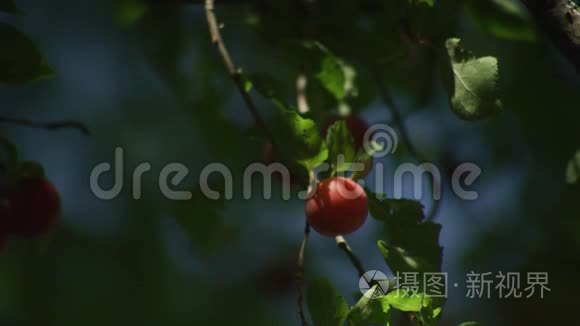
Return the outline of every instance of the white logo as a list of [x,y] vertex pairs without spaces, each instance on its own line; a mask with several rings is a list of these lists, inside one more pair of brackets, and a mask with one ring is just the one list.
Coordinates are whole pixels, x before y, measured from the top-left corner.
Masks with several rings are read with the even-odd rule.
[[[391,127],[385,124],[376,124],[369,128],[365,133],[364,138],[364,143],[365,150],[369,153],[373,153],[373,157],[383,157],[389,154],[394,154],[398,146],[398,137],[396,131]],[[383,149],[380,151],[374,151],[374,144],[379,144],[383,146]]]
[[[376,299],[384,296],[387,292],[389,287],[389,283],[388,279],[386,275],[380,271],[374,270],[366,271],[359,280],[359,288],[361,292],[364,296],[372,299]],[[376,285],[375,289],[372,293],[368,291]]]

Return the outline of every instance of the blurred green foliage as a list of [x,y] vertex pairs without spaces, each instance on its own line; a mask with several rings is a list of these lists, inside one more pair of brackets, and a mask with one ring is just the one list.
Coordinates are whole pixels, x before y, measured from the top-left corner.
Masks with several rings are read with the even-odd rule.
[[[445,140],[445,148],[428,148],[435,162],[449,155],[461,160],[482,160],[488,178],[506,178],[500,171],[509,170],[508,179],[516,179],[516,171],[524,176],[506,194],[500,181],[485,190],[483,204],[448,201],[451,208],[440,212],[438,223],[425,221],[422,204],[413,200],[376,197],[369,189],[371,221],[363,231],[368,250],[360,253],[364,260],[374,253],[393,271],[441,270],[444,265],[442,242],[451,243],[462,234],[442,234],[457,221],[444,214],[460,215],[457,219],[485,219],[469,227],[469,242],[459,244],[464,269],[550,272],[551,295],[546,300],[499,300],[464,302],[441,310],[442,301],[387,296],[380,302],[360,295],[351,302],[340,295],[346,287],[357,292],[355,274],[345,282],[339,269],[325,272],[330,281],[313,277],[323,273],[328,246],[313,252],[307,263],[309,317],[318,325],[397,323],[395,309],[408,312],[424,323],[456,324],[472,318],[496,325],[570,323],[575,294],[580,288],[575,270],[580,262],[580,217],[578,178],[578,135],[580,80],[571,67],[535,28],[520,4],[512,0],[390,1],[254,1],[241,4],[218,4],[217,10],[225,40],[246,81],[246,91],[252,95],[274,135],[278,158],[311,169],[340,153],[357,157],[343,122],[335,124],[327,135],[320,135],[319,125],[342,110],[387,121],[392,116],[379,100],[376,77],[383,79],[406,109],[404,114],[419,116],[424,122],[410,132],[414,141],[430,144],[421,126],[437,126],[437,137]],[[65,202],[82,208],[66,209],[61,228],[50,238],[35,242],[13,239],[0,263],[0,323],[19,325],[138,324],[151,325],[297,325],[293,291],[282,285],[273,295],[261,290],[269,277],[276,283],[294,283],[287,274],[300,239],[303,219],[299,201],[212,201],[195,191],[193,200],[177,204],[161,198],[154,183],[146,186],[149,200],[135,201],[127,195],[105,204],[116,209],[112,212],[88,199],[88,186],[79,190],[62,182]],[[128,1],[91,2],[95,12],[58,11],[50,20],[100,18],[104,26],[89,26],[110,34],[112,52],[129,47],[122,73],[131,76],[131,84],[118,90],[123,96],[141,99],[138,104],[114,107],[128,116],[120,118],[100,107],[83,116],[96,126],[97,145],[109,149],[121,142],[135,150],[145,147],[157,166],[170,159],[192,160],[193,181],[186,186],[193,190],[203,164],[218,160],[229,167],[239,182],[246,164],[263,160],[263,143],[233,86],[210,39],[201,6]],[[58,66],[75,60],[79,54],[57,37],[41,33],[49,23],[37,12],[17,18],[30,24],[25,30],[8,18],[0,24],[0,84],[23,85],[19,101],[49,102],[50,94],[76,85]],[[92,225],[84,215],[100,221],[110,214],[119,225],[98,237],[75,223]],[[305,90],[311,112],[295,113],[296,77],[302,73],[309,82]],[[47,130],[33,130],[35,143],[24,150],[32,160],[48,144]],[[56,47],[63,59],[54,61],[55,78],[31,85],[27,83],[54,74],[43,54],[43,46],[54,59]],[[48,176],[69,172],[56,151],[52,156],[59,164],[44,166]],[[73,68],[88,83],[99,76],[90,65]],[[3,102],[1,114],[46,117],[40,112],[15,111]],[[151,102],[148,87],[165,92],[161,109]],[[7,144],[23,147],[25,136],[10,129]],[[45,104],[52,117],[72,114],[67,108]],[[11,14],[20,12],[11,0],[0,3],[0,11]],[[61,33],[85,38],[81,30],[65,23]],[[77,164],[88,178],[90,165],[78,157]],[[34,39],[21,31],[33,30],[51,40]],[[22,12],[34,11],[32,1],[21,1]],[[489,56],[478,59],[462,47]],[[93,149],[87,156],[102,158],[103,153]],[[130,74],[135,67],[149,72]]]

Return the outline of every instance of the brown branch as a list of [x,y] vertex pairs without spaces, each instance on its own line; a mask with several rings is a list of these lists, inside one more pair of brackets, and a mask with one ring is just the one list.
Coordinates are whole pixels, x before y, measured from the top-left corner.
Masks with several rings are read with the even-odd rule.
[[[573,0],[520,0],[528,9],[536,22],[542,30],[544,30],[554,43],[575,67],[580,74],[580,10]],[[372,13],[381,12],[385,10],[384,6],[379,1],[373,2],[365,1],[359,5],[360,11],[364,13]],[[201,4],[205,0],[147,0],[152,4]],[[256,0],[221,0],[220,3],[225,4],[259,4],[263,2]]]
[[355,255],[351,248],[348,244],[346,240],[343,236],[336,236],[335,238],[337,245],[347,256],[357,271],[359,277],[362,277],[363,275],[366,271],[362,264],[361,260]]
[[539,27],[545,32],[555,45],[568,59],[575,67],[577,72],[580,74],[580,9],[573,0],[520,0],[527,8]]
[[297,311],[301,321],[301,325],[304,326],[308,325],[304,312],[303,297],[304,297],[303,292],[304,268],[304,259],[308,240],[310,231],[310,226],[308,222],[309,221],[305,221],[304,236],[300,248],[297,263],[297,272],[296,276],[297,288]]
[[261,128],[267,138],[273,141],[272,135],[261,117],[255,104],[249,94],[245,89],[243,76],[242,75],[235,65],[227,49],[219,31],[220,29],[214,10],[214,0],[205,0],[205,10],[209,29],[212,42],[215,44],[221,57],[227,72],[233,80],[247,107],[259,128]]
[[80,122],[76,121],[69,120],[49,122],[44,122],[46,123],[32,121],[25,119],[2,117],[0,117],[0,123],[12,124],[17,125],[28,127],[46,129],[52,130],[65,129],[76,129],[85,135],[90,135],[91,133],[87,126]]

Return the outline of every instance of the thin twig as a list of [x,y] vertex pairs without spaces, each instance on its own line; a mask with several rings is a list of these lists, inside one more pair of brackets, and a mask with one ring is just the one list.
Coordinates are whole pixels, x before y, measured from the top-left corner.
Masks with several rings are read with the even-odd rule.
[[[427,159],[418,152],[415,147],[409,136],[409,134],[402,117],[401,112],[394,100],[386,84],[381,77],[375,73],[374,78],[380,91],[380,96],[385,105],[389,108],[392,114],[392,120],[398,129],[407,147],[410,154],[418,161],[422,163],[427,162]],[[432,194],[432,204],[426,218],[427,221],[433,220],[437,213],[439,208],[440,199],[436,199],[434,194]],[[440,188],[439,180],[430,175],[429,179],[431,190]]]
[[409,152],[413,156],[422,162],[423,159],[416,149],[414,145],[410,140],[409,134],[404,124],[403,120],[402,115],[398,107],[394,101],[389,89],[381,77],[375,74],[375,80],[380,90],[380,95],[382,100],[386,106],[390,108],[392,115],[392,120],[399,130],[399,131],[407,146]]
[[345,252],[351,262],[356,269],[359,277],[362,277],[363,275],[366,271],[362,264],[361,260],[355,255],[351,248],[348,244],[346,240],[343,236],[336,236],[335,238],[337,245],[341,250]]
[[304,258],[305,254],[310,231],[310,226],[308,222],[309,221],[305,221],[304,236],[301,244],[297,262],[297,272],[296,276],[297,288],[297,309],[301,322],[302,326],[307,326],[308,324],[304,313],[303,296],[304,298],[303,291],[304,269]]
[[13,124],[28,127],[46,129],[54,130],[70,128],[71,129],[76,129],[85,135],[90,135],[91,133],[87,126],[80,122],[68,120],[62,121],[48,122],[44,123],[32,121],[24,119],[12,118],[4,117],[0,117],[0,123]]
[[221,57],[227,72],[234,82],[256,123],[270,140],[273,141],[272,135],[261,117],[255,104],[245,88],[243,76],[235,65],[227,49],[219,31],[220,29],[214,10],[214,0],[205,0],[205,11],[212,41],[216,46]]

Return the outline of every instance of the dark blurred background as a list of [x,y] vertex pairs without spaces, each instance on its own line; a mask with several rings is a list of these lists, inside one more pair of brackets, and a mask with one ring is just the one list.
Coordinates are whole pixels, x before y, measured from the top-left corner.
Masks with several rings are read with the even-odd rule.
[[[180,189],[196,189],[201,169],[210,162],[222,162],[237,174],[245,165],[262,159],[262,143],[246,135],[254,124],[210,41],[202,5],[148,5],[135,1],[43,1],[17,0],[23,16],[0,18],[18,27],[36,43],[56,73],[55,77],[19,87],[0,87],[0,114],[43,121],[64,119],[82,121],[93,131],[88,138],[73,130],[50,131],[2,125],[2,132],[13,140],[24,158],[41,162],[62,196],[63,210],[62,222],[50,238],[36,241],[12,240],[0,262],[0,325],[298,325],[295,303],[294,267],[304,222],[303,201],[245,199],[236,191],[233,201],[213,202],[196,195],[192,201],[176,202],[164,198],[158,186],[159,171],[169,162],[185,163],[190,173]],[[422,32],[433,44],[442,45],[445,37],[460,36],[476,54],[497,56],[500,67],[500,83],[504,112],[482,122],[462,122],[449,109],[448,96],[438,79],[438,66],[428,51],[420,47],[410,60],[411,49],[380,68],[402,109],[403,118],[418,151],[445,171],[463,162],[476,162],[484,171],[474,186],[480,193],[478,201],[459,201],[444,181],[443,199],[436,221],[443,225],[440,242],[444,248],[443,269],[459,287],[451,287],[441,324],[450,326],[469,319],[492,325],[574,323],[580,258],[579,187],[565,184],[565,165],[580,146],[580,80],[572,67],[537,29],[524,30],[521,39],[501,39],[481,28],[460,2],[437,3]],[[224,23],[222,32],[235,60],[246,72],[263,72],[278,78],[292,95],[295,78],[277,41],[284,38],[312,36],[357,68],[360,96],[351,109],[370,123],[390,121],[392,113],[382,103],[364,65],[367,57],[389,56],[392,28],[388,8],[353,9],[348,1],[323,2],[324,13],[306,14],[283,1],[267,5],[218,5],[218,16]],[[469,272],[549,272],[549,291],[544,298],[516,299],[466,299],[465,275]],[[313,233],[306,257],[306,280],[325,275],[352,305],[359,287],[356,272],[332,240]],[[108,202],[95,197],[89,185],[89,174],[99,162],[113,162],[115,147],[124,148],[124,189],[119,197]],[[368,269],[388,270],[375,244],[384,229],[370,218],[362,230],[347,238]],[[142,199],[132,199],[132,170],[141,162],[150,162],[154,170],[144,175]],[[410,157],[404,153],[383,159],[387,172]],[[313,117],[320,122],[336,108],[314,108]],[[253,93],[265,117],[272,105]],[[103,187],[112,182],[112,175],[103,178]],[[375,29],[365,34],[368,25]]]

